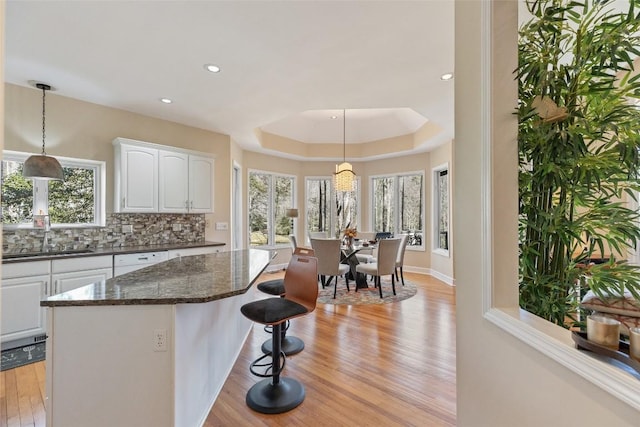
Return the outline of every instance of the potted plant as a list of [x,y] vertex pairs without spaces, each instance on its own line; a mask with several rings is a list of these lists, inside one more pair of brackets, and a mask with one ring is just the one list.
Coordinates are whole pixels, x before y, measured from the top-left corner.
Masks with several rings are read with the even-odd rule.
[[[615,10],[608,1],[529,0],[525,4],[533,17],[520,27],[518,77],[519,82],[518,133],[519,163],[520,303],[522,308],[557,324],[570,327],[576,319],[579,291],[587,286],[600,296],[619,295],[626,289],[640,300],[640,269],[624,261],[630,250],[635,250],[640,239],[639,212],[630,202],[638,199],[640,162],[640,77],[634,73],[634,58],[640,57],[640,0],[629,0],[626,11]],[[600,264],[592,264],[592,258],[599,258]]]

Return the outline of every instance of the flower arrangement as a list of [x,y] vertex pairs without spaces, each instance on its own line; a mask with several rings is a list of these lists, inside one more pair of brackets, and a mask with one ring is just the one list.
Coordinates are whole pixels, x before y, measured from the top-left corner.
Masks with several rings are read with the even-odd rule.
[[348,238],[352,238],[356,237],[357,233],[357,230],[354,228],[346,228],[344,231],[344,236]]

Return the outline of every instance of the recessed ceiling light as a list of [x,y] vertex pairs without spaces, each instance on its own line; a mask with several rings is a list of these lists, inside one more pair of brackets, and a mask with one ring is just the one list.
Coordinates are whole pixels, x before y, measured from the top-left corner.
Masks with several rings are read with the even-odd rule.
[[331,118],[329,119],[336,119],[339,117],[335,115],[333,115],[329,117]]
[[205,66],[204,66],[207,71],[214,73],[218,73],[222,70],[221,69],[220,67],[213,64],[205,64]]
[[453,79],[454,76],[453,73],[446,73],[441,76],[441,80],[446,81]]
[[171,99],[167,98],[161,98],[160,101],[166,104],[171,104],[173,101]]

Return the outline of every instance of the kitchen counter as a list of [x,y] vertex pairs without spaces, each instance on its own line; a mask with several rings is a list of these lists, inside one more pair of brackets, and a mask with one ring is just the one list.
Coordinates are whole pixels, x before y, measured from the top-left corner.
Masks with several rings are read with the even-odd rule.
[[[215,246],[224,246],[226,243],[220,242],[202,241],[204,242],[190,242],[170,244],[148,245],[141,245],[109,248],[105,247],[92,249],[79,249],[44,252],[14,253],[10,254],[3,254],[2,263],[9,263],[44,260],[83,257],[90,256],[113,255],[160,251],[191,248]],[[13,258],[10,256],[18,256]]]
[[212,254],[178,257],[152,266],[67,292],[49,297],[41,302],[41,306],[83,306],[106,305],[137,305],[202,303],[245,293],[268,264],[270,259],[269,251],[252,249],[248,250],[221,252]]
[[240,311],[241,306],[257,298],[249,288],[268,264],[271,257],[269,251],[250,249],[203,255],[184,256],[51,297],[42,302],[47,312],[46,369],[47,427],[87,426],[129,426],[188,427],[203,425],[235,362],[253,325]]

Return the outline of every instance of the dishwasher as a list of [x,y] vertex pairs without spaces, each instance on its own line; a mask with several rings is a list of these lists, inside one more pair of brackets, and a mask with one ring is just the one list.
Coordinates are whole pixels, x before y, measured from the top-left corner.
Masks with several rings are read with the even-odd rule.
[[113,275],[117,276],[168,260],[168,251],[159,251],[157,252],[151,252],[115,255],[113,264],[114,268]]

